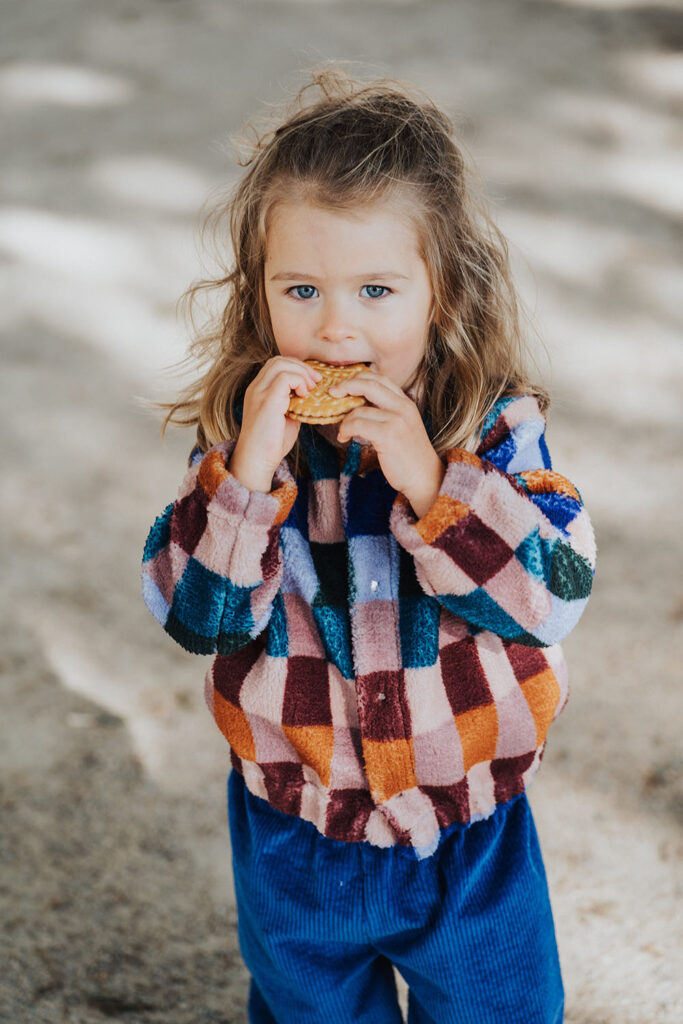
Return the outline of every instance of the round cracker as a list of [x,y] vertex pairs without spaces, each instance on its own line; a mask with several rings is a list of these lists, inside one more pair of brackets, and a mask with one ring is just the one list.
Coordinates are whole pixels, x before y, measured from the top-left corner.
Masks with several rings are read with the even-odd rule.
[[306,364],[322,373],[322,378],[304,398],[294,393],[291,397],[287,414],[290,418],[306,423],[323,425],[340,422],[351,409],[368,403],[363,396],[351,396],[333,397],[328,394],[329,388],[338,382],[350,379],[367,368],[367,364],[359,363],[337,366],[311,359],[305,360]]

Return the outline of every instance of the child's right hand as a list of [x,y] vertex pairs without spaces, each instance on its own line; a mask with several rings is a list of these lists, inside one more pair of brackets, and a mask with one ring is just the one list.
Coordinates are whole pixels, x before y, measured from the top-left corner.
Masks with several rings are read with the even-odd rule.
[[267,361],[245,391],[241,430],[228,468],[238,481],[251,490],[270,491],[274,472],[281,461],[289,452],[297,439],[301,424],[286,416],[292,390],[304,398],[320,380],[322,375],[302,361],[293,357],[276,356]]

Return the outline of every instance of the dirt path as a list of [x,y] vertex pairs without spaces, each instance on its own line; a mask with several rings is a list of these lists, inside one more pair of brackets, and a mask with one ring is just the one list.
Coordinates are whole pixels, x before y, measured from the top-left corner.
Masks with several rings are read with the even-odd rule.
[[567,645],[573,697],[551,735],[544,766],[530,793],[546,858],[567,990],[567,1024],[678,1024],[683,1006],[674,951],[680,943],[681,782],[679,668],[681,661],[680,518],[681,282],[675,271],[683,198],[675,160],[680,151],[683,15],[671,4],[521,2],[241,2],[23,1],[4,10],[0,94],[3,107],[2,300],[2,641],[3,743],[0,914],[4,922],[0,1021],[22,1023],[244,1024],[247,977],[237,947],[224,802],[228,751],[202,704],[203,661],[174,647],[143,608],[139,593],[139,561],[148,525],[177,490],[189,441],[179,434],[160,447],[157,424],[135,400],[159,391],[161,367],[180,355],[185,331],[174,319],[174,302],[198,271],[192,231],[206,192],[234,172],[223,142],[262,101],[277,101],[297,70],[327,57],[362,61],[361,70],[411,79],[456,114],[511,240],[520,284],[552,359],[554,400],[549,437],[556,467],[577,483],[595,520],[600,567],[589,611]]

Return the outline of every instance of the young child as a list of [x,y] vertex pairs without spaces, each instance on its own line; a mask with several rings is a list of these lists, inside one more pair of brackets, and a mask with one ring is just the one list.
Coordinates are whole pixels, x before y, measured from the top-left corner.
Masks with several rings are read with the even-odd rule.
[[[168,420],[197,426],[199,440],[179,494],[152,526],[144,554],[144,601],[169,634],[188,651],[216,655],[207,675],[207,701],[231,748],[228,807],[241,951],[251,974],[248,1015],[255,1024],[400,1024],[394,965],[409,985],[408,1024],[557,1024],[563,1020],[563,990],[544,867],[525,789],[541,760],[547,731],[567,700],[567,676],[559,642],[574,628],[591,591],[595,550],[591,526],[576,488],[552,468],[545,440],[546,394],[527,378],[505,242],[471,194],[449,119],[422,95],[388,79],[363,84],[327,68],[312,76],[324,95],[306,105],[302,98],[277,130],[262,136],[217,223],[230,222],[235,263],[215,285],[224,291],[220,316],[195,340],[195,351],[210,362],[204,374],[170,409]],[[308,395],[321,377],[305,360],[369,365],[332,393],[364,398],[340,423],[313,426],[288,417],[289,398]]]

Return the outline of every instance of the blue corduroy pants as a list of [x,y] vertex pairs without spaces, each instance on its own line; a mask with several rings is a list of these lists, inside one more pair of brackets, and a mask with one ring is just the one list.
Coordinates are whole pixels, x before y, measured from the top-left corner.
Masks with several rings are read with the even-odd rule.
[[323,837],[311,823],[278,811],[248,791],[240,774],[233,769],[228,781],[228,807],[240,948],[251,977],[248,1008],[250,1024],[402,1024],[392,964],[408,984],[408,1024],[562,1024],[563,988],[545,872],[529,803],[524,794],[499,807],[491,818],[464,827],[456,824],[443,832],[435,853],[419,860],[411,847],[378,848],[366,842],[347,843]]

